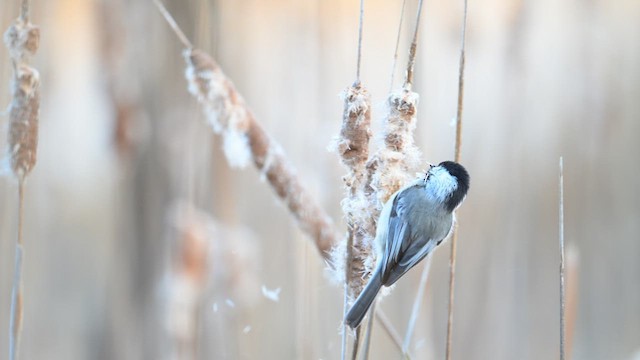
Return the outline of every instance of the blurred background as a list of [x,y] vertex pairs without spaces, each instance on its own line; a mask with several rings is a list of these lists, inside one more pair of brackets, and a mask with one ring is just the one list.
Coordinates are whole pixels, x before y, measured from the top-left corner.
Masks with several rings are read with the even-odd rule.
[[[315,248],[254,169],[231,170],[196,101],[188,95],[180,43],[150,1],[99,0],[32,1],[31,21],[41,27],[41,47],[33,62],[41,74],[42,93],[39,160],[26,186],[25,255],[25,312],[21,351],[22,359],[159,359],[191,356],[204,359],[338,359],[343,288],[331,282]],[[469,2],[466,82],[462,158],[472,177],[470,194],[458,214],[460,223],[453,346],[453,359],[555,359],[559,350],[558,158],[565,160],[565,234],[569,255],[569,348],[573,359],[636,359],[640,358],[640,141],[640,2],[633,0],[488,0]],[[341,124],[342,102],[337,95],[355,80],[359,0],[173,0],[164,2],[191,41],[217,59],[269,133],[279,141],[305,184],[335,221],[338,231],[346,230],[340,209],[343,170],[336,155],[325,150]],[[414,90],[420,94],[416,141],[428,162],[452,159],[462,1],[426,1],[423,11]],[[375,131],[383,118],[402,0],[366,0],[361,78],[372,94]],[[436,252],[410,352],[416,360],[444,358],[447,314],[449,245]],[[9,176],[0,179],[0,359],[7,358],[10,295],[18,209],[16,181]],[[422,268],[410,272],[380,305],[403,336]],[[395,79],[400,84],[417,4],[408,0]],[[371,359],[399,358],[398,351],[379,325],[374,329]],[[5,46],[0,51],[0,106],[9,104],[11,67]],[[4,31],[18,14],[18,1],[1,1],[0,26]],[[0,146],[5,147],[7,117],[3,115]]]

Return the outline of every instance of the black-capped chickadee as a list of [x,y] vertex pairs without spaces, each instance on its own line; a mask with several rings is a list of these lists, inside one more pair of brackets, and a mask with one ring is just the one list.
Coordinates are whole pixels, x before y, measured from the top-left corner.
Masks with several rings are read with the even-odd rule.
[[377,265],[368,283],[347,314],[344,322],[352,328],[356,328],[361,322],[382,286],[390,286],[447,238],[453,227],[454,219],[453,212],[463,201],[468,191],[470,178],[465,168],[456,162],[446,161],[436,166],[431,165],[425,177],[411,183],[393,194],[384,206],[378,221],[374,245],[378,260]]

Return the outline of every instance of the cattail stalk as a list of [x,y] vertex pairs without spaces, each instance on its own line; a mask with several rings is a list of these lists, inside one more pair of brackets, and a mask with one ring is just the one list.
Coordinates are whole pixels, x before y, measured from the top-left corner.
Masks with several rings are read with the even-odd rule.
[[13,68],[13,73],[11,86],[12,100],[9,107],[9,152],[12,171],[21,183],[34,167],[36,161],[38,134],[39,100],[39,74],[37,70],[30,66],[30,60],[37,50],[39,45],[39,28],[29,22],[28,15],[28,6],[24,0],[22,8],[23,13],[8,29],[4,35],[4,41],[9,51]]
[[565,360],[565,334],[566,336],[565,327],[565,309],[566,305],[565,298],[566,300],[565,279],[565,254],[564,231],[564,192],[563,169],[563,158],[560,156],[559,163],[559,239],[560,261],[559,275],[560,277],[560,360]]
[[243,168],[252,162],[263,178],[267,180],[278,197],[284,202],[302,230],[312,238],[318,251],[325,260],[330,261],[329,252],[338,236],[334,230],[333,222],[305,187],[279,144],[269,136],[259,123],[234,85],[211,56],[202,50],[194,49],[170,15],[158,0],[154,1],[165,18],[179,37],[186,48],[184,55],[187,64],[186,73],[189,91],[200,103],[214,132],[222,136],[225,155],[230,166]]
[[[370,125],[371,121],[371,102],[369,93],[357,80],[354,85],[346,89],[344,93],[344,103],[343,120],[340,135],[336,140],[334,146],[348,172],[343,178],[346,194],[342,202],[342,206],[348,228],[347,242],[344,253],[336,252],[334,262],[339,263],[344,255],[344,274],[345,280],[344,315],[346,315],[351,302],[359,295],[365,284],[362,275],[365,271],[364,266],[365,260],[370,257],[372,235],[375,230],[372,226],[370,205],[364,191],[366,183],[366,164],[369,152],[368,148],[371,135]],[[346,349],[346,327],[343,323],[343,354]],[[354,341],[353,345],[356,354],[358,342]]]
[[570,244],[566,245],[566,278],[565,301],[565,355],[567,359],[572,359],[573,342],[577,313],[579,288],[578,290],[579,280],[579,254],[578,249]]
[[279,198],[285,203],[303,231],[310,235],[321,255],[327,260],[330,249],[337,237],[331,220],[303,185],[295,170],[286,157],[280,145],[270,137],[258,122],[233,84],[225,75],[213,59],[203,51],[195,49],[189,49],[184,52],[187,65],[187,77],[190,92],[195,96],[203,107],[215,131],[222,134],[224,140],[225,154],[231,166],[245,166],[247,161],[252,160],[254,165],[271,186]]
[[[367,89],[361,84],[360,77],[364,14],[364,0],[360,0],[358,35],[356,78],[355,83],[343,92],[344,102],[343,118],[340,136],[335,140],[334,148],[348,172],[343,178],[346,195],[341,203],[348,228],[345,251],[334,251],[335,263],[344,263],[344,288],[343,319],[345,318],[351,303],[357,297],[364,287],[364,281],[362,277],[364,260],[368,257],[371,247],[372,230],[366,226],[370,223],[370,207],[364,192],[366,181],[366,164],[369,153],[368,148],[371,135],[371,100]],[[342,327],[342,343],[341,360],[346,359],[347,339],[347,327],[343,320]],[[357,357],[360,333],[360,329],[357,329],[352,343],[352,360]]]
[[9,340],[9,359],[14,360],[18,357],[19,343],[22,330],[23,312],[23,285],[22,276],[24,257],[23,227],[24,219],[24,184],[27,176],[33,168],[36,162],[38,131],[39,103],[39,74],[37,70],[30,66],[30,60],[37,50],[39,45],[39,28],[29,22],[29,0],[22,0],[19,16],[4,34],[4,41],[9,51],[13,69],[11,88],[12,100],[9,107],[9,136],[8,141],[11,170],[18,180],[18,197],[19,204],[18,227],[15,255],[15,266],[11,297]]
[[352,246],[347,246],[347,253],[351,255],[352,261],[348,261],[345,270],[345,277],[348,283],[350,297],[358,296],[364,285],[362,279],[364,259],[368,256],[371,246],[371,234],[376,230],[371,228],[369,203],[364,192],[366,181],[366,162],[369,154],[368,149],[371,132],[370,128],[371,118],[371,102],[369,92],[358,82],[353,86],[346,89],[344,95],[344,103],[343,122],[340,135],[335,144],[335,148],[349,172],[342,178],[347,195],[341,203],[352,240]]
[[[376,221],[384,205],[392,195],[411,179],[412,173],[419,165],[420,153],[414,143],[413,134],[416,129],[418,94],[411,91],[417,44],[417,38],[420,21],[420,16],[423,2],[420,0],[417,13],[413,40],[410,50],[410,58],[407,65],[405,81],[401,89],[390,94],[387,103],[388,108],[381,136],[381,145],[375,154],[369,158],[366,165],[367,175],[364,192],[368,200],[370,214],[366,228],[370,229],[371,239],[375,236]],[[373,269],[376,260],[370,245],[368,258],[363,259],[365,274],[370,274]],[[375,306],[371,307],[369,316],[375,316]],[[367,336],[371,335],[371,329],[367,330]],[[370,341],[366,339],[365,343],[368,347]],[[373,322],[369,321],[367,326],[372,326]]]
[[379,211],[392,194],[399,189],[411,178],[410,171],[416,169],[420,160],[420,154],[414,143],[413,134],[416,127],[418,94],[411,91],[414,69],[421,12],[423,1],[419,0],[413,39],[410,49],[409,59],[405,75],[405,81],[401,89],[390,94],[387,102],[388,110],[382,134],[383,144],[377,152],[369,159],[367,167],[371,177],[371,182],[369,186],[370,195],[374,196]]
[[[454,157],[455,162],[460,162],[461,155],[462,133],[462,119],[463,111],[464,87],[465,51],[467,15],[467,0],[464,0],[463,20],[462,24],[461,45],[459,65],[458,88],[458,95],[456,119],[456,131]],[[455,274],[457,243],[458,232],[457,231],[458,226],[457,221],[454,225],[451,241],[450,264],[449,291],[448,316],[446,346],[446,360],[450,360],[452,351],[453,315],[454,296],[455,286]]]
[[[402,340],[399,334],[392,324],[388,317],[386,316],[385,312],[381,310],[377,310],[375,313],[375,317],[378,321],[382,327],[382,328],[387,334],[400,353],[403,353],[403,347]],[[410,360],[412,357],[409,351],[407,349],[407,353],[403,354],[404,358]]]
[[426,257],[422,275],[421,273],[420,284],[413,305],[411,314],[409,322],[408,322],[402,349],[403,356],[407,356],[412,337],[420,310],[420,306],[422,302],[431,265],[432,253]]
[[391,69],[390,89],[390,93],[393,89],[395,70],[398,56],[398,52],[400,40],[401,33],[405,10],[406,0],[403,0],[400,14],[400,18],[398,28],[394,53]]

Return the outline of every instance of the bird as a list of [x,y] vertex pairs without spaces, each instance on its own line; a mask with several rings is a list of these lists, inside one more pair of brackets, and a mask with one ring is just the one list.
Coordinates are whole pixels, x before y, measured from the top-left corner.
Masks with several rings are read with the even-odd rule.
[[454,212],[465,199],[470,185],[470,178],[466,169],[457,162],[444,161],[436,165],[429,164],[429,169],[424,176],[413,181],[393,194],[384,205],[377,223],[374,245],[378,260],[376,267],[364,289],[357,298],[345,317],[345,324],[354,329],[359,326],[382,286],[390,286],[428,255],[450,235],[454,224]]

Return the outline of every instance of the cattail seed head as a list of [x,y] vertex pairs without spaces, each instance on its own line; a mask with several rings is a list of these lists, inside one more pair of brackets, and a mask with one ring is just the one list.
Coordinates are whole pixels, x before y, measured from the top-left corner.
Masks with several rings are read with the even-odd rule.
[[40,83],[38,71],[30,66],[28,62],[38,49],[40,36],[38,27],[19,18],[8,29],[4,35],[4,40],[12,60],[14,71],[11,87],[12,99],[9,109],[9,137],[8,142],[11,167],[16,177],[21,181],[30,173],[36,163],[38,134],[39,104],[40,106],[39,87]]

